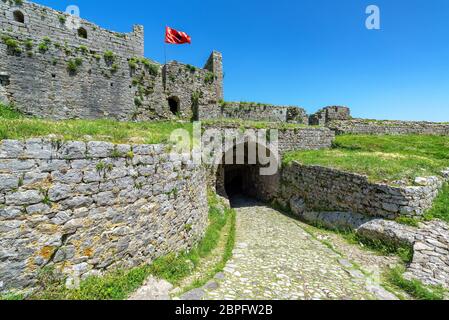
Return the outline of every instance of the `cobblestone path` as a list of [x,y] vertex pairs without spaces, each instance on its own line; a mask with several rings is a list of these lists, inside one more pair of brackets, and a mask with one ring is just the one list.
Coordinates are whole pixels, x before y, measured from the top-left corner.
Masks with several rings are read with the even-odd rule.
[[210,300],[219,299],[231,300],[262,299],[272,300],[337,299],[394,299],[395,297],[376,284],[373,280],[358,269],[347,259],[334,251],[305,231],[301,223],[266,206],[252,202],[246,199],[237,199],[237,228],[236,247],[233,258],[228,263],[223,274],[219,274],[214,281],[218,284],[203,289],[202,299]]

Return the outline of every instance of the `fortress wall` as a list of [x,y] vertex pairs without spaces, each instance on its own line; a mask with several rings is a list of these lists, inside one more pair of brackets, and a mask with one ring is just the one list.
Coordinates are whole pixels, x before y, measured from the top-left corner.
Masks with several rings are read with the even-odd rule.
[[[307,128],[285,129],[278,129],[278,142],[279,152],[281,155],[289,151],[304,150],[317,150],[326,148],[330,148],[335,137],[334,133],[330,130],[326,128]],[[211,129],[219,131],[223,137],[228,136],[238,137],[236,141],[237,144],[242,143],[248,140],[248,134],[244,134],[246,129],[255,131],[257,135],[257,129],[253,127],[241,128],[238,124],[226,123],[215,123],[212,125],[202,125],[206,129]],[[277,129],[274,125],[272,128],[267,128],[264,130]]]
[[172,97],[179,101],[180,107],[180,112],[183,118],[189,119],[194,118],[195,120],[200,118],[200,114],[208,113],[208,109],[213,109],[218,103],[218,99],[215,84],[218,81],[213,73],[206,69],[201,69],[174,61],[167,64],[164,68],[165,90],[168,98]]
[[379,135],[386,134],[395,135],[416,134],[439,135],[449,135],[449,124],[443,123],[421,122],[399,121],[381,121],[375,120],[353,119],[355,120],[337,121],[332,121],[326,126],[337,133],[335,134],[358,134]]
[[279,195],[282,202],[291,206],[298,215],[308,211],[327,212],[347,212],[361,214],[372,217],[381,217],[389,219],[394,219],[400,216],[412,217],[421,216],[430,208],[440,189],[449,176],[447,172],[443,173],[443,177],[430,177],[421,182],[421,186],[397,187],[368,182],[367,177],[356,174],[344,172],[330,168],[315,166],[304,166],[295,162],[283,169],[282,176],[282,187]]
[[203,119],[208,119],[225,118],[246,120],[255,121],[280,122],[289,123],[308,124],[308,117],[305,110],[301,108],[295,107],[277,106],[252,103],[227,102],[214,108],[209,112],[204,112]]
[[204,235],[208,213],[205,169],[201,166],[196,166],[189,160],[176,156],[170,156],[163,145],[115,145],[103,142],[59,142],[37,139],[23,141],[0,141],[0,255],[0,293],[7,290],[34,286],[39,270],[45,267],[53,267],[70,279],[79,276],[97,275],[109,269],[133,267],[153,261],[157,257],[189,248]]
[[[190,120],[192,116],[217,104],[217,87],[222,89],[222,76],[221,54],[214,52],[209,60],[213,62],[208,68],[221,73],[215,74],[209,70],[194,68],[194,72],[190,72],[188,66],[174,62],[164,66],[143,58],[143,28],[135,27],[132,34],[119,34],[102,29],[82,19],[80,24],[87,30],[88,38],[84,39],[78,35],[78,31],[69,28],[71,16],[34,4],[25,2],[22,6],[11,5],[7,2],[0,2],[0,23],[2,39],[0,41],[0,101],[12,103],[25,114],[58,120],[78,118],[85,119],[111,118],[123,121],[138,121],[176,119],[180,116],[184,119]],[[171,112],[168,100],[171,96],[180,101],[179,111]],[[25,23],[14,21],[13,14],[16,9],[25,14]],[[113,59],[107,58],[107,52],[113,52]],[[67,18],[65,23],[61,22],[60,17]],[[79,63],[73,68],[75,62]]]
[[[77,46],[84,45],[97,52],[111,50],[124,57],[137,56],[143,56],[144,52],[144,32],[142,26],[134,26],[132,32],[128,33],[120,33],[107,30],[100,27],[88,21],[70,16],[70,15],[33,3],[24,1],[22,5],[17,5],[12,1],[0,1],[0,29],[7,31],[9,30],[16,34],[20,33],[31,39],[39,40],[44,37],[49,37],[55,42],[72,46]],[[25,22],[21,23],[14,21],[13,13],[18,10],[24,14]],[[86,40],[78,35],[78,28],[84,28],[87,32]],[[65,17],[65,21],[61,20],[61,17]]]
[[[278,131],[279,135],[279,143],[278,148],[279,154],[275,156],[278,165],[282,160],[282,156],[285,152],[297,150],[316,150],[330,147],[335,137],[334,133],[328,129],[324,128],[300,128],[298,129],[282,129]],[[254,186],[252,190],[252,196],[264,201],[270,202],[277,197],[280,186],[280,172],[271,176],[260,176],[259,165],[245,167],[248,179],[252,181],[249,185]],[[249,137],[249,133],[245,134],[243,129],[234,124],[225,123],[227,124],[215,124],[211,127],[205,126],[205,129],[213,129],[218,134],[211,133],[212,138],[210,144],[215,145],[215,139],[220,139],[220,132],[222,136],[232,136],[237,137],[234,141],[234,145],[239,145],[248,142]],[[214,165],[208,165],[208,185],[216,189],[219,194],[223,195],[225,194],[223,157],[225,152],[229,152],[223,143],[222,150],[223,154],[219,154],[220,159],[214,159]],[[270,145],[266,146],[275,154],[276,149]],[[209,143],[204,143],[204,147],[209,147]]]
[[331,106],[322,109],[317,112],[309,117],[309,124],[312,125],[325,126],[330,122],[336,120],[347,120],[351,119],[350,109],[346,107],[338,106]]
[[[177,118],[178,114],[170,111],[168,98],[173,97],[180,102],[180,117],[191,120],[195,109],[207,110],[217,104],[216,95],[213,83],[205,82],[213,76],[208,70],[196,68],[194,73],[188,70],[187,65],[174,62],[164,66],[146,59],[134,57],[125,58],[114,54],[114,61],[107,60],[103,52],[93,54],[76,47],[63,47],[58,43],[51,43],[45,52],[39,51],[37,42],[31,51],[26,50],[24,43],[26,38],[15,37],[21,42],[21,54],[13,53],[6,44],[0,42],[0,78],[4,77],[8,81],[0,85],[0,94],[15,104],[18,109],[28,115],[59,120],[76,118],[87,119],[109,118],[125,121],[135,120],[139,121],[171,119]],[[68,68],[69,63],[81,58],[82,64],[76,67],[76,72],[71,72]],[[135,58],[137,67],[130,67],[129,60]]]
[[[10,102],[14,103],[19,110],[29,115],[54,119],[86,118],[91,119],[107,117],[122,120],[128,120],[134,109],[134,97],[136,89],[131,86],[132,80],[127,60],[117,56],[114,64],[118,66],[118,71],[113,72],[113,64],[107,64],[101,52],[97,59],[93,54],[78,52],[73,47],[57,48],[51,43],[47,52],[38,51],[36,43],[32,51],[13,54],[5,44],[1,42],[0,47],[0,71],[8,76],[8,84],[3,86]],[[69,72],[68,67],[69,61],[74,61],[81,58],[82,63],[75,72]],[[18,39],[25,41],[23,37]]]

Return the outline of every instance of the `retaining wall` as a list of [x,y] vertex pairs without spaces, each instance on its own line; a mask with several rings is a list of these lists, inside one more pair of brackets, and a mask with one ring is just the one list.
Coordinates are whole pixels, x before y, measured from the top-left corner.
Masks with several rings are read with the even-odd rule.
[[208,213],[205,171],[203,167],[194,165],[191,161],[167,154],[163,145],[115,145],[103,142],[68,142],[60,143],[38,139],[23,141],[0,141],[0,291],[34,286],[38,272],[48,265],[70,278],[99,274],[112,268],[128,268],[151,262],[156,258],[168,253],[188,249],[202,237],[206,227]]
[[282,172],[282,183],[280,198],[288,205],[293,198],[296,207],[300,207],[298,201],[303,202],[303,211],[323,211],[328,212],[333,211],[358,213],[373,217],[381,217],[392,219],[402,216],[410,217],[421,216],[430,208],[440,189],[444,180],[448,178],[447,171],[444,177],[431,177],[420,180],[421,186],[397,187],[369,182],[366,176],[343,172],[338,170],[316,166],[305,166],[295,162],[285,167]]

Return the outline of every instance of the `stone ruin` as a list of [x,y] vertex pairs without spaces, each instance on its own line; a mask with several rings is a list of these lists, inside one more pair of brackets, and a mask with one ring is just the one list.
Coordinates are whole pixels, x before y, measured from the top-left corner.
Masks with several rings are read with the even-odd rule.
[[[99,274],[114,267],[131,267],[148,262],[161,255],[191,247],[204,233],[207,217],[207,186],[210,174],[187,159],[174,158],[164,150],[164,146],[115,145],[95,142],[69,142],[59,145],[44,139],[31,139],[26,141],[0,141],[0,276],[0,291],[33,286],[38,272],[43,266],[52,265],[64,274],[84,277]],[[202,69],[175,61],[161,64],[144,57],[144,28],[136,25],[131,33],[119,33],[106,30],[87,21],[33,3],[2,0],[0,4],[0,102],[12,104],[26,115],[58,120],[111,118],[122,121],[233,119],[301,124],[322,127],[282,130],[280,136],[280,151],[313,150],[330,147],[335,134],[449,134],[449,125],[423,122],[392,121],[388,122],[352,119],[349,107],[328,106],[309,116],[304,109],[293,106],[277,106],[253,103],[227,103],[223,101],[223,65],[221,52],[213,51]],[[411,189],[369,184],[365,178],[322,168],[301,168],[296,164],[277,176],[262,178],[257,175],[257,167],[216,167],[212,178],[218,191],[226,192],[226,175],[238,176],[244,189],[251,187],[256,197],[268,201],[276,199],[291,207],[296,214],[315,222],[350,223],[362,212],[365,224],[356,226],[360,232],[379,238],[391,233],[378,218],[395,218],[405,212],[409,216],[422,215],[436,195],[443,181],[429,179],[422,187]],[[415,232],[408,244],[415,247],[415,257],[410,273],[430,284],[441,284],[448,287],[447,226],[441,225],[435,234]],[[329,209],[340,212],[307,217],[307,207],[313,207],[317,198],[327,200]],[[162,220],[169,227],[159,228],[146,222]],[[294,183],[299,189],[285,189],[281,183]],[[397,231],[399,227],[390,221],[388,226]],[[94,217],[103,222],[97,226],[92,223]],[[130,159],[126,154],[132,151],[135,157]]]

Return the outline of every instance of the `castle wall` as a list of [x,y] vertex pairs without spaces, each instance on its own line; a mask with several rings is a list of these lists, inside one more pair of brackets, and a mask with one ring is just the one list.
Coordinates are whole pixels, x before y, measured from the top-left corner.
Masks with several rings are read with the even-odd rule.
[[449,135],[449,124],[443,123],[422,122],[402,121],[383,121],[375,120],[353,119],[355,120],[339,121],[332,121],[326,126],[338,134],[357,134],[380,135],[386,134],[393,135],[419,134],[432,135],[440,135],[444,136]]
[[[14,1],[0,1],[0,30],[9,31],[15,34],[22,34],[31,39],[40,40],[45,37],[51,38],[53,42],[56,42],[70,46],[78,47],[81,45],[85,45],[91,50],[98,52],[103,52],[107,50],[111,50],[120,55],[125,57],[138,56],[143,56],[144,52],[144,32],[142,26],[134,26],[132,32],[128,33],[120,33],[107,30],[100,27],[90,22],[40,5],[25,1],[19,5],[15,4]],[[24,14],[25,22],[21,23],[14,21],[13,13],[18,10]],[[79,36],[78,31],[81,28],[85,29],[87,33],[86,39]]]
[[200,116],[200,109],[207,113],[207,110],[213,109],[218,103],[218,99],[215,84],[216,80],[214,75],[210,70],[196,68],[192,66],[179,63],[175,61],[169,63],[164,67],[165,87],[166,94],[168,98],[172,97],[179,101],[180,107],[180,112],[183,118],[199,120]]
[[332,107],[327,107],[320,110],[314,114],[309,117],[309,124],[312,125],[324,126],[330,122],[334,120],[347,120],[351,119],[350,109],[346,107],[338,106],[330,106]]
[[[317,150],[327,148],[331,146],[335,136],[333,132],[326,128],[301,128],[297,129],[278,129],[278,147],[273,146],[268,142],[267,149],[276,157],[271,159],[279,165],[281,163],[283,154],[290,151],[301,150]],[[245,166],[247,176],[251,181],[250,185],[254,188],[251,195],[261,200],[269,202],[276,197],[280,186],[279,182],[280,176],[280,172],[271,176],[260,176],[260,166]],[[244,134],[243,130],[238,125],[228,123],[220,125],[205,126],[205,129],[213,129],[217,134],[212,135],[210,143],[203,142],[203,147],[208,148],[210,144],[215,145],[215,139],[220,139],[219,136],[230,136],[237,137],[234,141],[235,146],[247,143],[249,138],[249,134]],[[222,146],[222,153],[218,154],[219,159],[214,159],[214,165],[208,165],[208,185],[214,188],[221,195],[225,195],[224,176],[224,172],[226,164],[222,163],[223,157],[227,147],[224,143]],[[255,129],[249,127],[247,129]]]
[[46,265],[71,278],[79,276],[98,275],[107,270],[117,268],[129,268],[149,263],[159,256],[188,249],[203,236],[207,223],[208,212],[205,169],[186,159],[168,154],[164,145],[115,145],[103,142],[70,142],[60,143],[38,139],[32,139],[25,141],[0,141],[0,148],[0,292],[33,286],[39,271]]
[[305,166],[295,162],[282,169],[282,185],[279,197],[283,203],[290,205],[296,213],[303,214],[308,211],[323,212],[345,212],[362,214],[369,217],[379,217],[394,219],[401,216],[410,217],[419,217],[424,215],[427,210],[431,208],[432,204],[443,184],[449,178],[448,172],[442,173],[442,177],[428,177],[421,186],[397,187],[369,182],[367,177],[355,174],[318,166]]
[[308,124],[308,117],[304,109],[296,107],[278,106],[252,103],[234,102],[221,103],[221,106],[212,107],[202,113],[202,119],[217,119],[222,118],[237,119],[253,121],[282,122],[287,123]]
[[[12,5],[6,2],[0,2],[0,24],[2,38],[0,42],[0,99],[5,102],[13,103],[21,111],[29,115],[59,120],[79,118],[84,119],[110,118],[125,121],[165,120],[181,118],[190,120],[194,115],[198,117],[199,109],[207,109],[210,105],[217,104],[216,82],[222,82],[218,76],[205,69],[200,69],[174,62],[164,66],[143,58],[143,27],[136,26],[131,34],[120,34],[102,29],[82,19],[80,25],[87,30],[87,39],[80,37],[77,30],[69,28],[71,16],[27,2],[20,6]],[[25,14],[24,23],[14,21],[13,14],[16,9]],[[174,111],[170,109],[168,98],[175,98],[180,106]],[[217,70],[221,68],[215,61],[214,66]],[[61,17],[67,19],[63,24]],[[219,55],[215,52],[210,57]]]
[[224,99],[224,94],[223,81],[224,77],[223,64],[222,54],[219,52],[215,51],[214,50],[205,65],[204,69],[206,69],[213,73],[214,73],[215,77],[214,86],[215,84],[216,95],[217,101],[220,101]]

